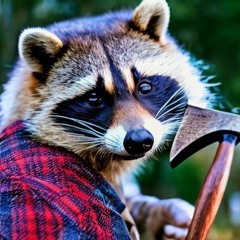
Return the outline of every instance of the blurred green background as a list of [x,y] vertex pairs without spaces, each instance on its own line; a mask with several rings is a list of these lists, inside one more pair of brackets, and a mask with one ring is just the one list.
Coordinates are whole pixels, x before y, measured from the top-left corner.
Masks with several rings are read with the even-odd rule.
[[[211,82],[222,82],[218,92],[226,99],[219,102],[218,107],[237,112],[240,105],[240,0],[168,0],[171,10],[170,33],[177,39],[179,44],[185,49],[193,54],[196,59],[202,60],[211,67],[205,74],[213,75],[216,77]],[[33,26],[44,26],[51,23],[69,18],[90,15],[95,15],[107,11],[128,8],[132,8],[138,4],[140,0],[64,0],[0,0],[0,93],[2,90],[2,86],[7,80],[7,75],[11,70],[17,57],[17,45],[18,37],[23,28]],[[194,204],[203,181],[214,155],[217,146],[213,145],[201,151],[186,161],[173,171],[170,167],[168,159],[169,155],[168,151],[159,156],[159,160],[152,160],[138,176],[143,192],[151,195],[155,195],[161,198],[180,197]],[[229,199],[233,193],[240,190],[240,152],[237,150],[235,159],[226,193],[209,239],[240,239],[240,226],[235,226],[230,222]]]

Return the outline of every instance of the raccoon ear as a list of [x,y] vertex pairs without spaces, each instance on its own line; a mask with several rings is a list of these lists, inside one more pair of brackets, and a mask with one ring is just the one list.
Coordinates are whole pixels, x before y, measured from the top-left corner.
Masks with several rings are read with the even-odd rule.
[[52,64],[56,55],[61,49],[63,45],[62,41],[54,34],[45,29],[41,28],[30,28],[25,30],[24,30],[20,36],[19,41],[18,47],[20,56],[28,65],[33,72],[37,72],[41,73],[48,67]]
[[151,37],[160,41],[161,45],[165,45],[167,43],[166,34],[169,22],[170,14],[169,8],[167,2],[164,0],[143,0],[133,13],[132,19],[136,27],[141,31],[147,34]]

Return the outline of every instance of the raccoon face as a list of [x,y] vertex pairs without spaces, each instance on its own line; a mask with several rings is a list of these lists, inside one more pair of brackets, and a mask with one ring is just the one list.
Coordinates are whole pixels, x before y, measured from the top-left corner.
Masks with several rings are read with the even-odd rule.
[[[187,102],[185,93],[174,80],[167,76],[156,75],[146,76],[141,74],[135,69],[128,68],[128,70],[134,85],[129,89],[126,83],[126,79],[121,76],[121,72],[116,68],[113,72],[112,83],[114,88],[109,90],[104,84],[110,84],[102,77],[98,77],[96,84],[94,87],[82,95],[69,100],[60,102],[51,112],[51,117],[55,124],[64,128],[65,131],[79,138],[77,142],[87,145],[88,150],[98,151],[114,160],[130,160],[144,157],[146,153],[151,153],[168,140],[170,140],[170,136],[176,128],[184,112]],[[80,146],[78,150],[82,151]]]
[[[56,24],[47,29],[35,28],[25,30],[20,37],[19,48],[22,69],[30,74],[28,78],[34,79],[38,82],[37,87],[32,86],[33,91],[24,117],[31,131],[43,141],[53,145],[65,147],[90,161],[95,168],[104,173],[111,171],[119,172],[121,167],[127,165],[131,161],[119,161],[124,160],[142,159],[152,154],[170,139],[175,132],[183,116],[188,100],[195,98],[203,99],[206,92],[205,87],[200,83],[197,70],[190,65],[188,58],[166,34],[169,18],[169,10],[165,0],[145,0],[131,13],[125,12],[115,13],[94,19],[90,19]],[[196,90],[192,91],[192,84]]]

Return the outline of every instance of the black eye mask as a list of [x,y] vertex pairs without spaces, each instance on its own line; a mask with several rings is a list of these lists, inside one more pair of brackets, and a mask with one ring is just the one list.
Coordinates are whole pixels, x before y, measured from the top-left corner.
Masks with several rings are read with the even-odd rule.
[[[135,96],[142,104],[152,115],[157,117],[160,121],[164,121],[170,118],[175,117],[182,117],[186,108],[187,104],[187,97],[185,93],[178,84],[175,80],[168,76],[156,75],[148,76],[141,74],[135,69],[132,70],[135,82]],[[162,114],[159,113],[161,109]]]
[[99,78],[96,88],[86,93],[82,96],[76,97],[72,99],[64,101],[58,104],[56,108],[52,112],[52,117],[56,123],[63,127],[68,131],[85,135],[86,136],[92,137],[96,136],[96,131],[101,135],[106,132],[110,124],[112,113],[113,99],[106,91],[103,86],[103,79]]

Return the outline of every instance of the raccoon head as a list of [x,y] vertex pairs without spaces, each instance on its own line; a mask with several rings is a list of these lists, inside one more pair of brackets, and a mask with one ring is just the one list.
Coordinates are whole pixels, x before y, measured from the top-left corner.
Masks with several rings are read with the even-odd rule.
[[[137,162],[130,160],[143,159],[151,155],[164,145],[174,134],[182,118],[188,101],[193,100],[204,105],[207,92],[204,85],[199,81],[200,73],[190,63],[188,55],[181,51],[167,33],[169,18],[169,10],[165,0],[145,0],[132,12],[117,12],[100,17],[69,21],[53,25],[47,29],[37,28],[31,28],[26,30],[21,34],[19,42],[19,49],[21,61],[18,68],[24,73],[25,81],[31,81],[38,84],[29,84],[28,91],[30,92],[22,118],[27,120],[28,127],[39,139],[55,146],[62,146],[84,158],[109,179],[113,179],[119,173]],[[24,98],[24,89],[18,93]],[[15,76],[20,70],[16,70]]]

